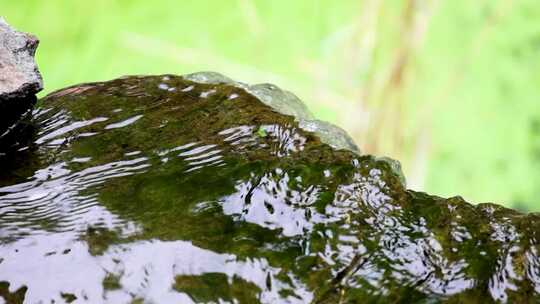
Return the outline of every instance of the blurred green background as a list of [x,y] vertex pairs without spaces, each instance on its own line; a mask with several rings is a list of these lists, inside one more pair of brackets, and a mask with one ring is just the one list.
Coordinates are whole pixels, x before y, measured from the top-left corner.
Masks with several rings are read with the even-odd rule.
[[473,202],[495,202],[530,211],[540,209],[540,2],[536,0],[337,0],[222,0],[218,1],[102,0],[85,1],[65,0],[0,0],[0,14],[15,27],[36,34],[42,40],[37,55],[46,86],[43,94],[70,84],[109,79],[127,74],[180,74],[204,70],[218,71],[235,79],[250,83],[271,82],[296,93],[319,118],[334,122],[350,132],[364,152],[390,156],[401,160],[410,187],[444,196],[460,195]]

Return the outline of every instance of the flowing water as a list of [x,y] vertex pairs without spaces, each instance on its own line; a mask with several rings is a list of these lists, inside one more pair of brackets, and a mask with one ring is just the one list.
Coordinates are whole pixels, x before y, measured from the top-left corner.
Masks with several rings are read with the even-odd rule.
[[540,292],[539,229],[538,215],[524,215],[490,204],[473,207],[457,197],[447,200],[404,190],[401,178],[387,161],[324,145],[316,134],[303,130],[293,116],[281,115],[242,89],[228,84],[197,83],[171,76],[129,77],[103,83],[84,84],[59,91],[46,97],[29,122],[23,123],[16,139],[2,145],[0,154],[0,302],[11,303],[253,303],[440,302],[538,301]]

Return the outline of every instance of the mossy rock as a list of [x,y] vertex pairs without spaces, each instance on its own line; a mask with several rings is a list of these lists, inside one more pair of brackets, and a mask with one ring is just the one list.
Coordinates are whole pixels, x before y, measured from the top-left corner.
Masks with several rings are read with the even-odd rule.
[[539,214],[524,214],[492,204],[471,205],[459,197],[447,199],[407,190],[397,161],[361,154],[347,134],[333,125],[315,121],[295,96],[270,85],[247,86],[212,72],[185,76],[132,76],[105,82],[82,84],[57,91],[42,99],[24,133],[27,138],[0,147],[0,164],[9,170],[0,171],[0,284],[0,298],[13,303],[55,302],[164,303],[202,302],[273,303],[532,303],[540,301]]

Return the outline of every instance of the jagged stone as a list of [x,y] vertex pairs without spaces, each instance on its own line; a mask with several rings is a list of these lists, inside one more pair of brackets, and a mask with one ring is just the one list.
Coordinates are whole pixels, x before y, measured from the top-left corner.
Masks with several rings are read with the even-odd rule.
[[42,90],[43,86],[42,79],[34,59],[35,54],[39,41],[35,36],[15,30],[0,16],[0,137],[25,113],[33,106],[36,100],[35,94]]

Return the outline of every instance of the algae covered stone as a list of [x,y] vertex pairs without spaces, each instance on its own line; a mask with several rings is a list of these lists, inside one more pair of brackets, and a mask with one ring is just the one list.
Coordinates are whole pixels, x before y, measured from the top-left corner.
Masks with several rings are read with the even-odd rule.
[[214,72],[200,72],[189,74],[184,76],[185,79],[200,83],[213,84],[229,84],[243,89],[255,97],[281,114],[290,115],[294,117],[299,123],[299,127],[316,134],[322,142],[326,143],[337,149],[346,149],[360,154],[360,150],[349,135],[341,128],[327,122],[315,119],[307,107],[297,96],[290,92],[282,89],[275,85],[266,83],[253,85],[237,82],[221,74]]
[[521,213],[492,204],[471,205],[457,197],[446,199],[407,190],[397,162],[358,153],[348,135],[323,122],[314,127],[304,121],[313,119],[292,95],[267,84],[254,90],[218,74],[206,73],[181,77],[172,75],[125,77],[110,81],[77,85],[49,94],[35,111],[27,139],[0,151],[0,162],[10,169],[0,172],[0,298],[16,303],[54,302],[161,303],[455,303],[536,302],[540,300],[539,215]]

